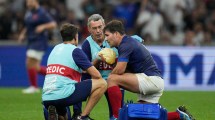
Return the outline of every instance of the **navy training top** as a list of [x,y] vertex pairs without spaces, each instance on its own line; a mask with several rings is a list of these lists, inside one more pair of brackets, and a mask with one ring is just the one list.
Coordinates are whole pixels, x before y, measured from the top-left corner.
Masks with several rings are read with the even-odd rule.
[[133,38],[129,36],[124,36],[119,46],[118,47],[119,56],[118,58],[118,62],[127,62],[127,69],[132,73],[144,73],[149,76],[160,76],[161,78],[161,74],[154,61],[150,53],[146,48],[144,45],[139,42],[135,40],[133,40]]
[[29,49],[39,50],[42,51],[46,50],[46,49],[48,45],[48,31],[46,30],[40,33],[36,33],[36,27],[42,24],[45,24],[54,21],[53,19],[45,9],[41,7],[37,8],[39,9],[33,10],[28,10],[25,15],[25,25],[27,29],[27,38],[28,42],[27,47]]

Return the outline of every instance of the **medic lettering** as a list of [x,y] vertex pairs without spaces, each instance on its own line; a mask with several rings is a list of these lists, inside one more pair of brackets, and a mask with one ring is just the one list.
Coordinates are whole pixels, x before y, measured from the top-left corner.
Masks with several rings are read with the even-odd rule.
[[76,80],[74,81],[80,82],[81,75],[80,72],[77,71],[72,68],[70,68],[70,67],[58,64],[52,64],[48,65],[48,66],[46,70],[46,74],[48,75],[49,74],[54,74],[59,75],[70,78],[72,80]]
[[62,75],[65,73],[65,69],[67,68],[57,65],[59,66],[54,65],[52,66],[48,66],[46,71],[48,75],[49,74],[55,74],[53,73],[57,74],[55,73],[59,74],[63,74]]

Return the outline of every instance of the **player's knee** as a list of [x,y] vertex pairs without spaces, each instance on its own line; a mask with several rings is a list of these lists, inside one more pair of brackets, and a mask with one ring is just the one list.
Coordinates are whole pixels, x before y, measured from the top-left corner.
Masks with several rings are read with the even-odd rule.
[[109,75],[107,79],[108,83],[111,83],[116,81],[115,78],[116,80],[116,76],[112,74],[110,75]]
[[97,79],[92,82],[94,82],[96,86],[95,85],[96,90],[98,88],[103,89],[107,89],[107,82],[103,79]]
[[100,79],[102,89],[107,89],[107,83],[103,78],[101,81]]
[[103,79],[99,79],[99,87],[101,91],[106,91],[107,87],[107,82]]

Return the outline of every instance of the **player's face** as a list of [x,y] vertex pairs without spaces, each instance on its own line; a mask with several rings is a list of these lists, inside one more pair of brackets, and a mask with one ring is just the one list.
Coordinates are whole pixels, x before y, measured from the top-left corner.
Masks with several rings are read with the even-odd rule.
[[37,0],[26,0],[26,4],[27,8],[31,10],[35,9],[37,2]]
[[105,31],[104,35],[105,33],[105,39],[106,39],[110,46],[111,47],[116,47],[117,46],[116,41],[117,43],[116,34],[117,33],[112,33],[108,31]]
[[104,24],[102,21],[103,20],[99,20],[97,21],[91,21],[89,27],[88,25],[88,30],[91,34],[92,36],[95,41],[103,41],[104,40],[104,36],[103,32]]

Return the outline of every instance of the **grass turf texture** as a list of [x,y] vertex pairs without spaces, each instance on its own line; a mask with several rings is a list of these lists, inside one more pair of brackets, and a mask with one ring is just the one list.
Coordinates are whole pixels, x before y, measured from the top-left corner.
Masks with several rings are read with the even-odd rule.
[[[0,88],[0,120],[43,120],[43,114],[41,102],[41,93],[36,94],[32,94],[26,95],[21,93],[22,88]],[[215,120],[215,91],[210,92],[190,91],[165,91],[163,95],[160,100],[160,103],[167,108],[168,111],[175,111],[178,106],[181,105],[185,105],[197,120]],[[96,106],[91,113],[91,117],[97,120],[108,120],[108,108],[107,103],[105,97],[102,98],[102,99]],[[137,97],[136,98],[136,94],[126,92],[125,100],[131,100],[135,101]]]

